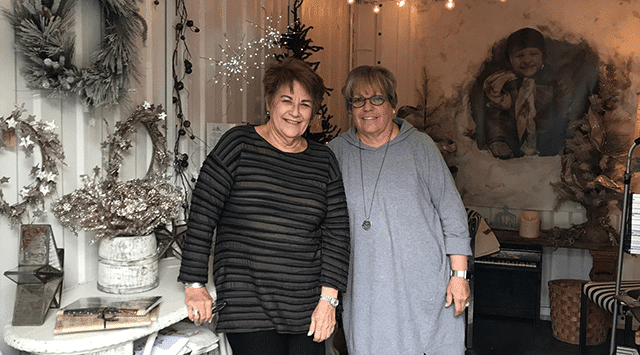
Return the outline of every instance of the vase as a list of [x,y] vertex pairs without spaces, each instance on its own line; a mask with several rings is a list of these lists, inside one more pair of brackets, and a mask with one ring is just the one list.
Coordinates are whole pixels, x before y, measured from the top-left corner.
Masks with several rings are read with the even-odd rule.
[[157,241],[154,233],[144,236],[122,236],[110,238],[106,237],[100,239],[98,253],[99,259],[97,288],[102,292],[117,294],[131,294],[144,292],[155,288],[159,285]]

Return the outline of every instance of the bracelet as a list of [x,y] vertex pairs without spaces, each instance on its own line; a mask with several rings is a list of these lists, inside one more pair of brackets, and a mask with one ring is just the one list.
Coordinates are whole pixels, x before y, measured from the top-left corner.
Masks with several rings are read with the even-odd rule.
[[186,288],[201,288],[205,287],[206,284],[198,282],[184,282],[185,289]]
[[468,272],[468,270],[451,270],[450,278],[451,277],[461,277],[467,280],[469,275]]

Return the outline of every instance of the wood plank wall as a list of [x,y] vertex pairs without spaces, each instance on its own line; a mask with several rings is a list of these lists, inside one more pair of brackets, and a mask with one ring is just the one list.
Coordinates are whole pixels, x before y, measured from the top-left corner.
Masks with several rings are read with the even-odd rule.
[[[0,117],[8,117],[16,104],[25,104],[27,113],[47,121],[54,121],[64,149],[66,166],[59,168],[58,187],[51,198],[47,199],[47,209],[52,201],[83,186],[79,175],[91,174],[93,167],[102,166],[103,156],[99,145],[113,129],[116,122],[127,117],[135,107],[146,101],[164,106],[167,111],[167,138],[169,150],[173,150],[178,130],[176,115],[172,103],[173,91],[172,60],[175,47],[176,0],[162,0],[157,6],[151,1],[137,2],[141,14],[149,25],[147,42],[139,46],[141,77],[139,82],[134,82],[130,91],[130,105],[112,109],[87,110],[74,95],[63,99],[51,99],[27,88],[20,74],[21,58],[14,50],[14,32],[4,16],[0,16],[0,66]],[[270,25],[285,33],[287,24],[292,18],[289,12],[294,0],[190,0],[185,2],[188,14],[200,31],[186,31],[186,42],[179,42],[178,60],[181,64],[187,55],[193,64],[193,73],[182,78],[186,89],[180,92],[185,118],[190,121],[195,139],[181,138],[178,142],[178,151],[190,155],[187,176],[196,177],[204,158],[211,148],[205,144],[212,133],[207,131],[214,123],[246,124],[263,122],[265,112],[261,80],[264,69],[251,69],[247,79],[226,87],[211,80],[222,70],[210,59],[223,60],[222,48],[240,46],[263,36],[263,29]],[[308,34],[314,45],[324,46],[324,50],[313,55],[309,60],[322,61],[319,69],[328,86],[336,89],[329,100],[331,115],[344,116],[340,89],[348,70],[348,46],[349,6],[342,0],[305,0],[299,12],[303,24],[314,27]],[[51,213],[47,212],[44,217],[29,222],[52,224],[57,246],[65,249],[64,288],[97,278],[97,244],[89,244],[93,236],[90,231],[76,236],[61,225]],[[99,2],[94,0],[76,2],[75,15],[76,46],[74,60],[77,67],[90,66],[92,53],[99,49],[103,28]],[[17,204],[20,189],[34,180],[29,175],[31,167],[39,163],[39,156],[26,157],[21,147],[0,148],[0,176],[10,177],[9,182],[0,186],[6,202]],[[141,129],[131,137],[133,145],[120,171],[124,180],[144,176],[150,160],[151,144],[145,130]],[[11,229],[6,217],[0,215],[0,240],[3,244],[0,268],[3,272],[18,266],[18,228]],[[16,286],[7,277],[0,277],[0,329],[11,323]],[[6,355],[19,353],[0,341],[0,352]],[[12,0],[0,0],[0,8],[11,10]]]

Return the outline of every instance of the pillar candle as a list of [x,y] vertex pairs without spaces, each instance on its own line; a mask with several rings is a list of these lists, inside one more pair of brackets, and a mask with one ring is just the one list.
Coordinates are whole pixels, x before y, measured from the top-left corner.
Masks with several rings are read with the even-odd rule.
[[540,217],[538,212],[532,211],[523,211],[520,215],[520,221],[519,236],[526,238],[537,238],[539,234],[540,226]]

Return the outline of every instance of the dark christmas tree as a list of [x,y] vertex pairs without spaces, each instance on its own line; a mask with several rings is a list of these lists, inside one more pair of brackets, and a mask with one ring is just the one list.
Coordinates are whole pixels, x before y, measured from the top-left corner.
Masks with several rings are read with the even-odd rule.
[[[300,59],[307,62],[315,72],[321,62],[310,62],[306,60],[314,53],[324,49],[320,46],[311,45],[312,40],[307,38],[308,32],[314,27],[306,27],[301,21],[298,15],[298,9],[301,7],[304,0],[296,0],[291,11],[293,15],[294,20],[292,25],[287,26],[287,32],[281,36],[280,45],[284,48],[290,51],[291,55],[287,53],[275,55],[276,59],[280,61],[289,56]],[[322,130],[313,134],[308,127],[305,137],[324,144],[328,142],[339,134],[341,130],[329,122],[333,116],[329,114],[326,104],[323,104],[320,109],[321,121],[321,126]],[[328,97],[333,89],[327,88],[326,93]]]

